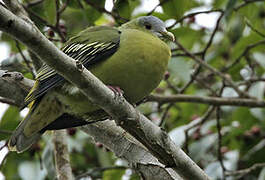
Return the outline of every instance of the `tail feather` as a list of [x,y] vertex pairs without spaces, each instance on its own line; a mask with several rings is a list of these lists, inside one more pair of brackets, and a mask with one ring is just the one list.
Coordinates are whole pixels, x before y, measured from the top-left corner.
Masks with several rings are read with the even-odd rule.
[[28,121],[30,117],[29,113],[25,118],[18,126],[14,131],[12,134],[10,139],[8,143],[8,147],[10,151],[16,151],[19,153],[20,153],[26,150],[33,144],[38,141],[38,140],[42,134],[43,133],[37,133],[30,135],[32,136],[26,137],[24,134],[24,128]]

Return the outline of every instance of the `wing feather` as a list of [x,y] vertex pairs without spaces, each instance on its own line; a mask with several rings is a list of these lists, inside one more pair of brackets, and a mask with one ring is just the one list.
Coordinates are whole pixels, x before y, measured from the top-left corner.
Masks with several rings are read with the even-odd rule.
[[[106,27],[92,27],[82,32],[77,36],[69,40],[66,44],[62,49],[63,52],[72,58],[81,62],[85,68],[89,69],[93,65],[98,63],[106,59],[116,52],[119,46],[120,38],[120,32],[116,28]],[[45,64],[39,71],[36,80],[34,87],[25,99],[25,105],[27,105],[34,100],[39,98],[43,96],[46,92],[53,88],[62,84],[65,80],[61,75],[57,74],[57,72]],[[84,41],[79,41],[81,40],[77,38],[83,37]],[[102,33],[104,37],[106,34],[106,39],[102,38]],[[101,34],[101,36],[97,36],[97,34]],[[102,31],[101,33],[98,31]]]

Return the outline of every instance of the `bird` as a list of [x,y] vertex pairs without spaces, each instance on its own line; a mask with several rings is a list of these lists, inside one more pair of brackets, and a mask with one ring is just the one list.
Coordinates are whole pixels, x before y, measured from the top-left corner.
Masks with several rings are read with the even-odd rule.
[[[165,22],[154,16],[141,16],[121,25],[120,27],[100,26],[95,26],[89,27],[68,40],[61,49],[64,53],[80,63],[93,74],[114,91],[121,91],[125,99],[132,104],[140,101],[157,87],[162,79],[167,69],[168,63],[171,58],[171,51],[167,42],[174,41],[174,35],[166,29]],[[25,99],[25,104],[29,109],[28,113],[13,132],[9,140],[8,145],[10,151],[24,152],[33,144],[37,142],[43,133],[48,130],[54,130],[80,126],[109,118],[109,115],[99,107],[90,102],[82,92],[75,86],[66,80],[48,65],[44,64],[39,70],[33,87]]]

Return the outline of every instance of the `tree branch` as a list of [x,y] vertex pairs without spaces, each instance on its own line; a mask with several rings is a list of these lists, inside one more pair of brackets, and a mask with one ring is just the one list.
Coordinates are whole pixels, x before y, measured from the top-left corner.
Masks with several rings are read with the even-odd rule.
[[68,149],[67,140],[66,142],[67,136],[66,130],[57,130],[52,133],[54,133],[53,137],[54,149],[55,147],[54,153],[57,176],[57,179],[60,180],[73,180],[74,178],[72,173],[72,169],[70,163],[70,159]]
[[199,14],[203,14],[207,13],[206,14],[215,12],[219,12],[223,13],[224,11],[220,9],[212,9],[214,10],[209,10],[196,12],[188,14],[182,17],[173,24],[167,28],[172,28],[177,24],[182,22],[186,19],[192,17],[193,17]]
[[240,177],[242,177],[247,174],[251,172],[252,171],[256,170],[256,169],[265,167],[265,163],[257,163],[248,168],[235,171],[230,171],[226,172],[226,176],[231,176],[240,175]]
[[13,101],[12,105],[13,104],[21,107],[22,106],[24,105],[24,98],[33,85],[34,81],[26,78],[20,73],[16,72],[8,72],[1,70],[0,71],[0,96],[8,99],[9,100]]
[[6,9],[0,6],[0,30],[4,31],[22,42],[27,46],[45,62],[51,67],[53,67],[58,73],[78,87],[88,98],[91,102],[101,107],[115,119],[117,124],[118,124],[143,144],[144,144],[153,155],[159,159],[159,161],[168,167],[172,167],[178,174],[187,179],[200,179],[204,180],[209,178],[181,149],[174,144],[167,134],[140,113],[122,97],[116,97],[115,94],[85,68],[81,71],[77,68],[74,60],[63,53],[53,44],[44,37],[36,27],[28,23],[17,17]]
[[0,103],[4,103],[10,105],[20,107],[20,104],[17,104],[14,100],[0,97]]
[[265,101],[261,100],[250,99],[244,98],[236,98],[230,97],[232,98],[218,97],[205,97],[201,96],[183,95],[179,94],[177,95],[164,96],[162,95],[150,95],[146,97],[146,101],[149,102],[158,102],[159,104],[172,103],[182,102],[199,103],[212,105],[219,106],[244,106],[252,108],[263,107],[265,107]]
[[95,142],[99,142],[115,153],[116,156],[126,160],[131,168],[137,170],[141,175],[143,179],[182,179],[170,168],[165,168],[163,164],[159,163],[157,159],[149,152],[137,141],[133,137],[127,133],[122,129],[120,127],[116,126],[114,122],[109,120],[107,121],[94,123],[86,126],[81,127],[81,131],[82,130],[89,135],[92,136]]

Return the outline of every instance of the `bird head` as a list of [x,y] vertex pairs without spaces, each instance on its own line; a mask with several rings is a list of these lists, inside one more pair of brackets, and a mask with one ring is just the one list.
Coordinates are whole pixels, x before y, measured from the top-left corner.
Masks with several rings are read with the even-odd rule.
[[156,36],[163,40],[167,40],[174,41],[175,39],[174,35],[171,32],[167,31],[166,27],[164,22],[158,18],[154,16],[141,16],[143,17],[139,17],[123,25],[122,27],[128,27],[136,29],[139,29],[143,31],[151,33]]

